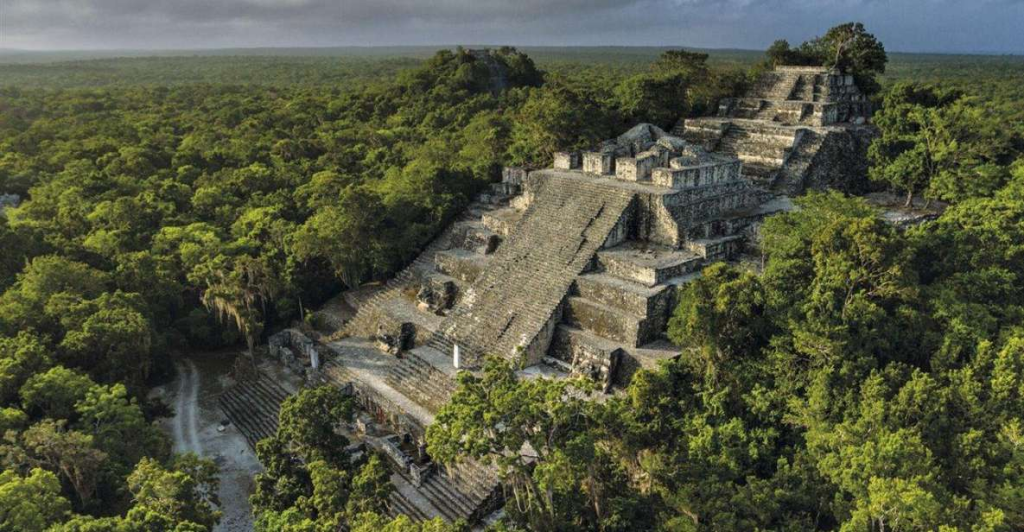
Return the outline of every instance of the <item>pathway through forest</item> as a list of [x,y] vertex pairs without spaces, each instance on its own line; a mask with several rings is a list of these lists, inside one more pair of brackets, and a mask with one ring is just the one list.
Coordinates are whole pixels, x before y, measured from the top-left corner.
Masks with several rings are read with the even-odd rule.
[[174,408],[174,416],[163,421],[162,428],[172,437],[174,453],[192,452],[215,461],[220,469],[220,483],[219,496],[223,517],[213,532],[247,532],[252,530],[251,508],[247,499],[252,492],[254,475],[261,471],[261,466],[240,432],[229,423],[222,431],[217,429],[226,421],[219,407],[217,399],[221,392],[234,383],[230,375],[234,353],[208,353],[179,359],[176,365],[178,377],[167,385],[154,389],[153,394]]
[[173,429],[174,449],[176,453],[192,452],[198,455],[203,456],[202,446],[199,440],[198,399],[200,385],[198,369],[193,361],[187,359],[182,363],[177,364],[178,376],[178,382]]

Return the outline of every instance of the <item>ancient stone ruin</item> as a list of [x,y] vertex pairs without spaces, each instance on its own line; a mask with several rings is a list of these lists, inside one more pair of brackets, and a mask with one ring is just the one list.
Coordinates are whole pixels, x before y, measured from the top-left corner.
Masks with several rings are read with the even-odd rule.
[[861,126],[870,114],[870,101],[855,85],[853,77],[819,67],[778,67],[773,71],[764,74],[746,96],[722,101],[716,117],[688,119],[678,124],[672,131],[688,141],[720,153],[736,156],[744,162],[743,174],[754,183],[776,193],[796,195],[809,187],[828,187],[857,192],[865,191],[866,149],[874,135],[874,128]]
[[679,287],[695,278],[709,262],[735,259],[762,218],[790,207],[789,197],[811,187],[833,186],[853,180],[870,132],[862,125],[870,107],[849,76],[818,68],[780,68],[766,74],[747,96],[722,103],[717,117],[685,120],[670,133],[644,123],[587,151],[555,154],[553,167],[535,171],[507,167],[502,182],[480,197],[410,265],[361,306],[344,330],[346,338],[331,343],[319,379],[351,390],[365,413],[358,425],[394,462],[392,511],[420,519],[436,517],[477,521],[501,504],[499,482],[493,466],[471,461],[449,470],[432,463],[424,451],[423,432],[454,391],[457,372],[478,370],[485,354],[504,357],[523,366],[523,373],[555,378],[582,374],[596,380],[607,394],[625,386],[635,372],[679,353],[662,335]]

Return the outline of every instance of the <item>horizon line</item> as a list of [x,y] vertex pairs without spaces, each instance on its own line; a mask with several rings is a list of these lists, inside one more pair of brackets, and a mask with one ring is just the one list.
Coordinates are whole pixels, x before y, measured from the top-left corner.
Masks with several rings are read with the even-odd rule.
[[[732,47],[712,47],[677,44],[657,44],[635,45],[626,44],[604,45],[573,45],[531,44],[521,45],[502,43],[489,43],[449,44],[419,44],[337,45],[291,45],[283,46],[271,45],[199,47],[139,48],[122,47],[73,49],[69,48],[24,48],[0,47],[0,53],[21,53],[25,54],[46,53],[64,53],[75,54],[127,52],[134,53],[184,53],[229,51],[290,50],[311,50],[356,49],[366,50],[394,48],[421,49],[480,48],[498,48],[507,46],[519,49],[607,49],[611,48],[634,49],[683,49],[717,51],[731,51],[765,53],[763,49]],[[1003,51],[934,51],[920,50],[916,51],[892,50],[888,54],[944,55],[949,56],[965,55],[972,56],[1001,56],[1024,57],[1024,51],[1017,52]]]

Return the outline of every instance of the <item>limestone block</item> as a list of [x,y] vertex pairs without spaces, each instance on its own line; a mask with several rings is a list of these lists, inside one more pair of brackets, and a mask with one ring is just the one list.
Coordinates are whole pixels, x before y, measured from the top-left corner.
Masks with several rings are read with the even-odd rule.
[[397,436],[392,435],[380,441],[381,449],[387,457],[391,459],[394,463],[404,470],[412,463],[412,459],[403,452],[399,446],[399,440]]
[[554,168],[562,170],[572,170],[580,168],[580,154],[577,152],[556,152],[554,155]]
[[378,324],[378,328],[375,337],[378,348],[383,351],[394,355],[398,355],[412,347],[415,339],[415,325],[410,322],[389,322],[388,320],[382,319]]
[[525,182],[527,177],[527,170],[522,167],[509,167],[507,166],[503,168],[502,175],[502,182],[514,185],[522,186]]
[[575,354],[572,364],[572,375],[577,376],[585,376],[600,384],[603,392],[607,393],[612,389],[613,379],[622,351],[618,350],[604,353],[595,353],[579,349]]
[[650,179],[652,170],[658,165],[660,157],[657,153],[645,152],[634,158],[621,157],[616,160],[616,178],[625,181],[646,181]]
[[438,252],[435,256],[435,263],[438,270],[461,281],[468,282],[472,282],[476,280],[484,270],[487,264],[485,255],[479,255],[474,253],[461,250],[449,250],[444,252]]
[[417,300],[420,306],[436,314],[442,314],[453,306],[457,295],[457,287],[453,280],[435,277],[429,277],[417,293]]
[[583,155],[583,171],[589,173],[601,175],[612,175],[615,171],[615,163],[614,154],[607,152],[585,152]]

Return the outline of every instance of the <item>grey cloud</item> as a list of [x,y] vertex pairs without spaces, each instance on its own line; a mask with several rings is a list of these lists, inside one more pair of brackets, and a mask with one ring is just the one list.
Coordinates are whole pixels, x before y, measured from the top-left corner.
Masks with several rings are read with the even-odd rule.
[[976,51],[1024,52],[1024,38],[1018,27],[1024,19],[1024,0],[466,0],[0,0],[0,47],[53,48],[196,48],[200,47],[430,44],[671,45],[761,48],[775,38],[806,39],[841,21],[862,20],[893,50]]

